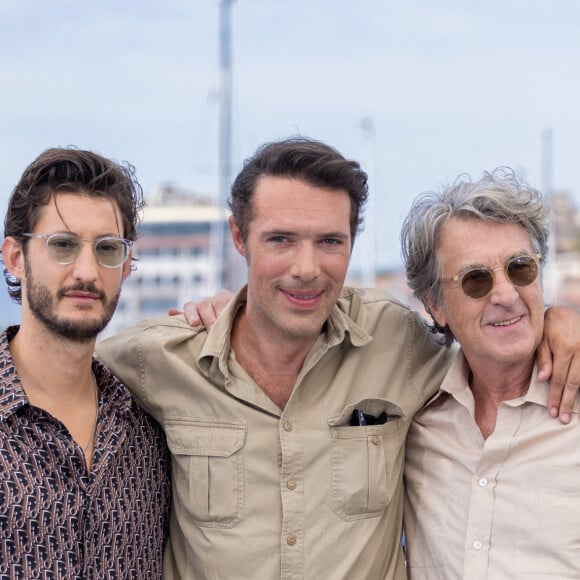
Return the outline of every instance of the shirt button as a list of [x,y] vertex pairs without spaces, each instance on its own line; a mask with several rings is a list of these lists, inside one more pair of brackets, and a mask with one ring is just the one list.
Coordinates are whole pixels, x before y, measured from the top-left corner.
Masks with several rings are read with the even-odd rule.
[[381,441],[381,437],[377,435],[373,435],[375,436],[372,436],[371,441],[373,445],[377,446],[379,445]]
[[477,540],[473,542],[473,548],[476,550],[480,550],[482,547],[482,542]]
[[285,422],[283,425],[284,430],[288,432],[292,431],[293,429],[293,427],[291,423],[289,422]]
[[479,481],[479,485],[482,487],[483,487],[487,486],[488,482],[489,481],[485,478],[481,478]]
[[291,535],[287,537],[287,543],[289,546],[293,546],[296,544],[297,540],[295,536],[293,535]]
[[293,480],[289,480],[286,485],[287,485],[287,488],[291,491],[295,490],[297,486],[297,483]]

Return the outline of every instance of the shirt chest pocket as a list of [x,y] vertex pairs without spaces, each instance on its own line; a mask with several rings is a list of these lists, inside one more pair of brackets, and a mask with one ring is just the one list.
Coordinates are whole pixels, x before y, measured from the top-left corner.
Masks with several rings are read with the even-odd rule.
[[520,486],[517,492],[517,506],[516,553],[514,561],[514,570],[520,572],[522,578],[533,577],[542,580],[577,578],[580,568],[580,529],[578,525],[580,466],[577,459],[578,453],[572,453],[567,458],[568,465],[564,467],[560,464],[536,462],[521,470]]
[[168,444],[173,458],[174,492],[182,510],[200,526],[230,528],[238,524],[244,515],[244,484],[243,451],[246,434],[246,424],[239,423],[178,418],[165,420],[165,425]]
[[[401,408],[388,401],[371,399],[347,406],[339,415],[328,420],[332,439],[331,471],[332,510],[347,521],[380,516],[391,500],[397,486],[401,482],[404,454],[404,431],[401,425],[403,414]],[[382,425],[352,426],[348,423],[355,407],[378,416],[383,412],[387,412],[387,421]]]

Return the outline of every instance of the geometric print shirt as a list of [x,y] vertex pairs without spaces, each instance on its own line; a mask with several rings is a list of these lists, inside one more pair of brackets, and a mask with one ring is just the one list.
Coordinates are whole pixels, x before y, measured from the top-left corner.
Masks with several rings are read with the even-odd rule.
[[165,439],[157,423],[136,405],[126,388],[105,366],[95,360],[92,365],[98,386],[98,413],[92,469],[88,475],[82,450],[61,422],[45,411],[30,404],[22,387],[9,351],[9,342],[19,330],[15,326],[0,334],[0,578],[111,579],[161,579],[163,546],[167,535],[170,500],[170,467]]

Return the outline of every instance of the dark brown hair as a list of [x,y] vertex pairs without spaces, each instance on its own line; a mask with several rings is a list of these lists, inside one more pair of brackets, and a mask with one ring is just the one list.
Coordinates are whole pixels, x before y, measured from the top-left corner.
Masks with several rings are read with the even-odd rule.
[[[48,204],[57,193],[79,193],[109,199],[116,202],[121,214],[124,238],[133,241],[137,238],[137,227],[144,202],[142,189],[136,178],[133,166],[127,163],[119,163],[92,152],[73,148],[51,148],[40,154],[25,170],[11,194],[4,224],[4,237],[11,236],[20,241],[26,251],[27,238],[22,234],[33,231],[41,209]],[[4,273],[10,296],[17,302],[21,303],[21,288],[20,281],[11,276],[5,268]]]
[[251,201],[258,179],[263,176],[274,176],[300,179],[314,186],[347,191],[351,202],[351,237],[353,242],[362,224],[362,212],[368,197],[368,180],[367,175],[356,161],[346,159],[335,149],[321,142],[301,137],[295,137],[276,142],[268,143],[259,148],[255,154],[245,162],[244,166],[233,183],[229,205],[236,223],[241,233],[244,244],[247,240],[249,225],[253,218]]

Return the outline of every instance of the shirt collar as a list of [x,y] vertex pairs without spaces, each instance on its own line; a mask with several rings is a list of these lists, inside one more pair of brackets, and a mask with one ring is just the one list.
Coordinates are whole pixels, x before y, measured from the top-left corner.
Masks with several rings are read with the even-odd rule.
[[[469,377],[469,367],[461,349],[454,354],[451,365],[442,383],[440,393],[432,400],[435,400],[442,393],[448,393],[461,402],[465,399],[465,396],[469,390],[469,398],[472,398],[468,383]],[[504,404],[511,406],[516,406],[523,403],[531,403],[540,405],[547,408],[548,404],[549,383],[545,382],[538,382],[537,377],[538,370],[536,364],[534,364],[533,370],[528,390],[526,394],[511,400],[504,401]],[[580,410],[580,394],[577,394],[574,404],[573,412],[577,414]]]
[[[9,344],[19,330],[19,325],[9,327],[0,334],[0,421],[4,421],[9,417],[17,413],[19,409],[30,404],[22,385],[10,353]],[[120,412],[126,412],[130,410],[132,405],[132,397],[128,390],[110,371],[105,365],[95,359],[93,359],[93,370],[102,396],[103,392],[106,404],[115,408]]]
[[18,325],[8,327],[5,331],[0,334],[0,421],[4,421],[24,406],[30,404],[23,389],[12,358],[10,353],[9,344],[19,330]]
[[[234,321],[238,311],[247,301],[247,284],[237,292],[220,315],[211,329],[198,357],[199,366],[208,374],[214,365],[218,364],[220,371],[224,376],[228,376],[227,364],[230,347],[230,336]],[[362,346],[372,341],[372,336],[359,326],[336,305],[332,309],[322,334],[326,345],[326,349],[333,347],[347,340],[355,347]]]
[[99,389],[101,400],[105,400],[105,405],[112,408],[117,412],[122,413],[126,413],[130,411],[132,407],[133,401],[131,394],[125,385],[101,362],[93,357],[92,367]]

